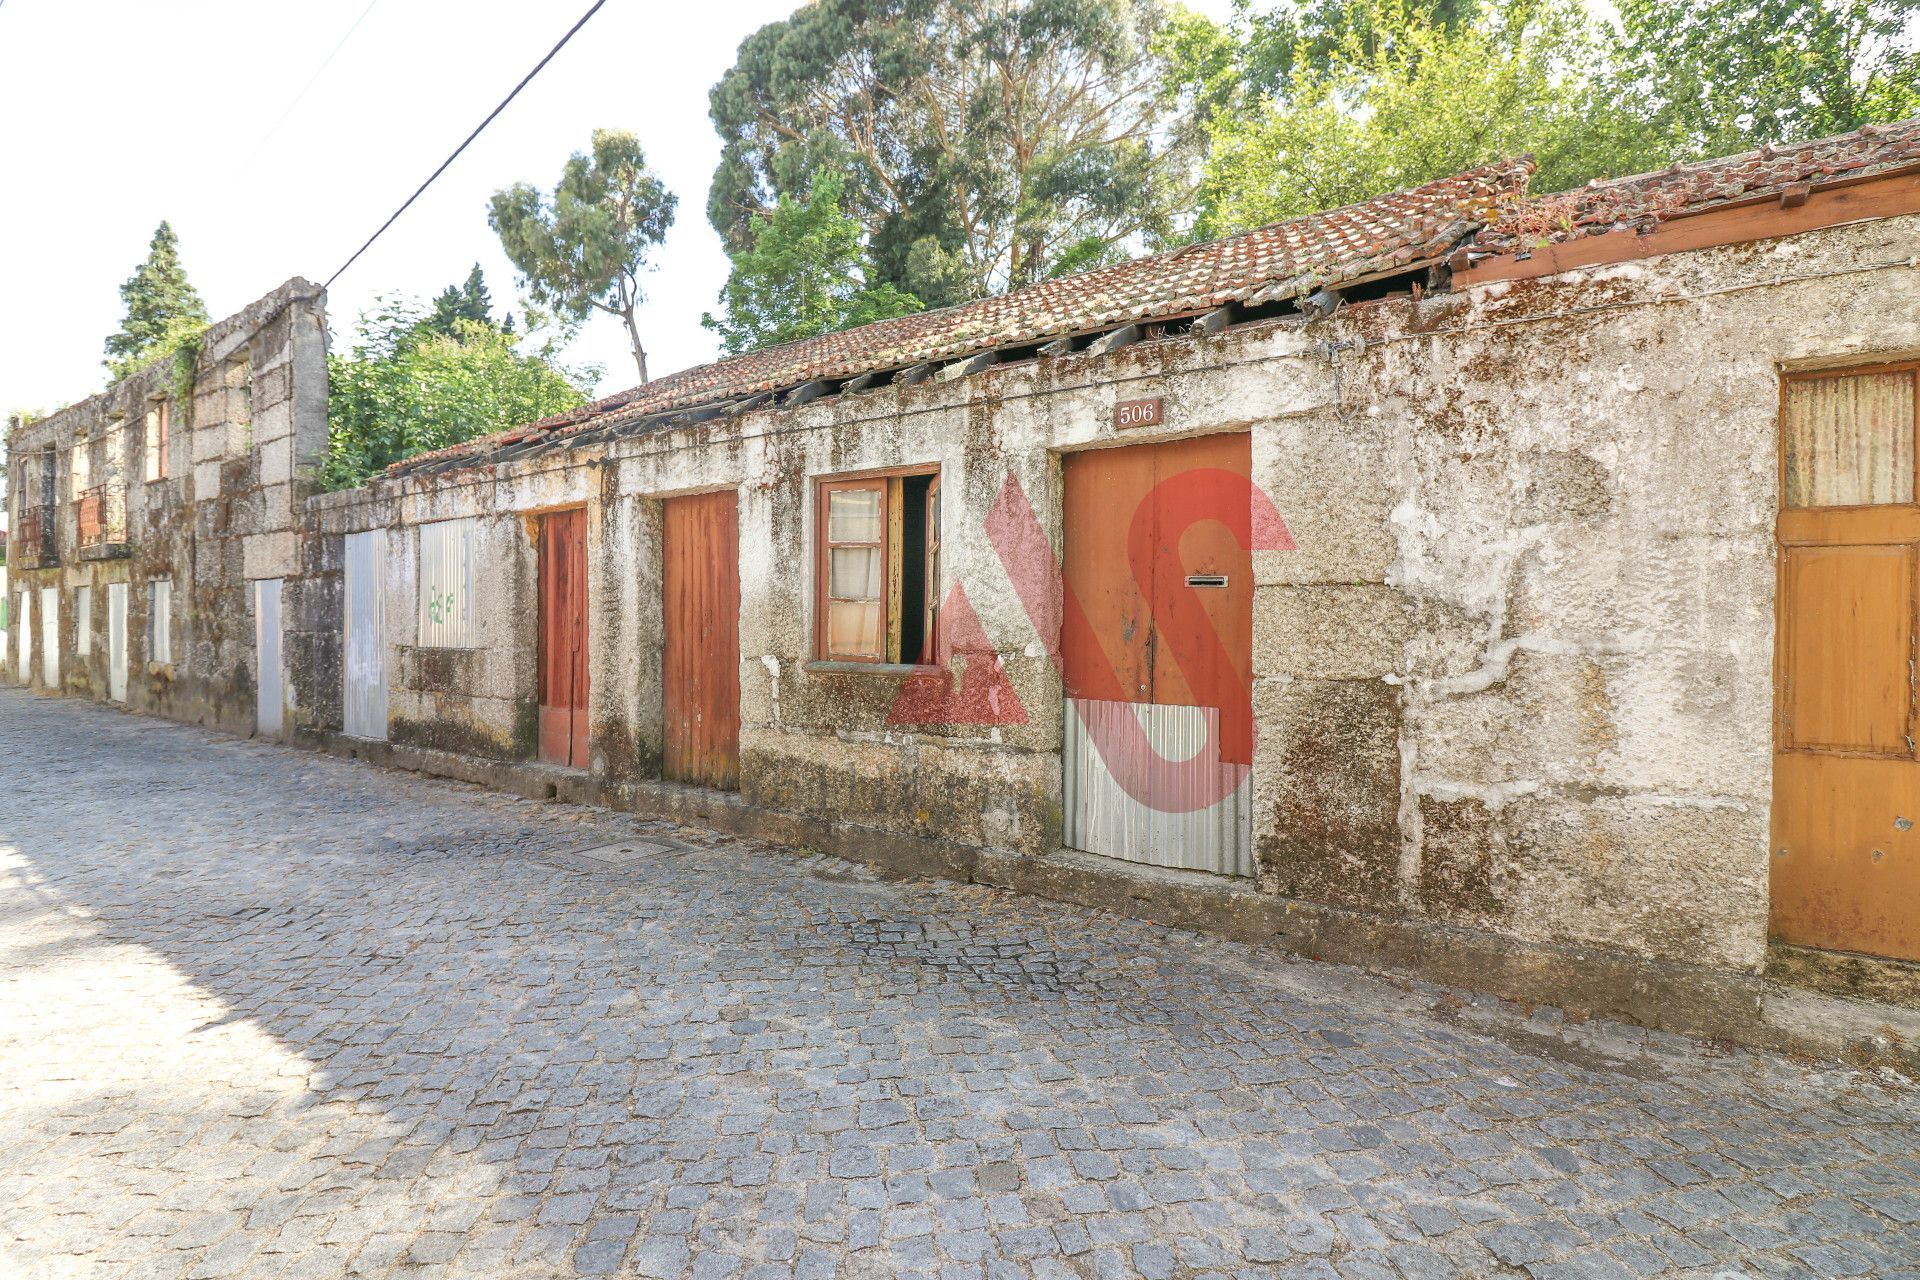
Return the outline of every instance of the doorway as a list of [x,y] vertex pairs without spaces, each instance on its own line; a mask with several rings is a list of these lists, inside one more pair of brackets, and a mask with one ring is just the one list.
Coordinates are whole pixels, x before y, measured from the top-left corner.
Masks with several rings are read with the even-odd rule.
[[1063,753],[1065,842],[1069,847],[1139,862],[1237,875],[1251,875],[1252,664],[1251,447],[1244,433],[1074,453],[1065,459],[1062,669],[1066,701]]
[[667,499],[663,508],[663,704],[665,723],[663,772],[667,778],[723,790],[737,789],[739,773],[738,519],[736,494],[728,491]]
[[1920,365],[1905,364],[1787,378],[1783,393],[1778,569],[1771,912],[1771,932],[1780,942],[1920,961],[1920,675],[1920,505],[1916,505],[1916,410]]
[[583,769],[588,766],[588,687],[586,529],[584,509],[576,508],[542,515],[540,528],[538,582],[539,673],[538,684],[539,753],[542,760],[559,766]]

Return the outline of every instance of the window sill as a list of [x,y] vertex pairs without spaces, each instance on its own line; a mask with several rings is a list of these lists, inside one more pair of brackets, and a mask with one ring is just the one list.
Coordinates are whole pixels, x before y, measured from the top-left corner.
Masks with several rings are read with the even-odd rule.
[[803,667],[807,672],[829,673],[899,675],[926,674],[943,674],[947,668],[931,665],[870,662],[816,659],[807,661]]

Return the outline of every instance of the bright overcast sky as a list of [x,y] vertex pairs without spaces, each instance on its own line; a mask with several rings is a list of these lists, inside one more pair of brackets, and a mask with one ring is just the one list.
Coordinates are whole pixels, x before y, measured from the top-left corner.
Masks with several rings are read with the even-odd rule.
[[[180,236],[185,266],[216,319],[234,312],[295,274],[320,283],[335,271],[587,8],[587,0],[374,0],[197,0],[0,0],[0,409],[52,410],[103,388],[102,344],[122,318],[117,289],[144,257],[153,228],[164,217]],[[355,316],[383,292],[429,297],[481,262],[497,308],[514,301],[513,274],[484,218],[489,194],[519,179],[550,189],[567,154],[586,146],[593,127],[625,127],[639,134],[652,166],[680,198],[678,220],[657,257],[639,322],[655,376],[713,358],[716,344],[699,323],[726,277],[726,260],[703,212],[719,146],[707,116],[707,94],[746,34],[794,9],[794,0],[724,0],[695,4],[612,0],[406,214],[331,288],[328,307],[337,343],[349,341]],[[633,384],[634,372],[619,321],[597,316],[567,355],[606,366],[602,394]],[[366,16],[304,97],[294,99],[363,12]],[[1230,0],[1204,0],[1193,7],[1224,16]]]

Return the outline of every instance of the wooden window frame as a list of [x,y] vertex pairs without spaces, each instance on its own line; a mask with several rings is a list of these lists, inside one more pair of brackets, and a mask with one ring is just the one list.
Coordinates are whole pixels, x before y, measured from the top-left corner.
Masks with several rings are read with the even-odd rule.
[[[814,477],[814,533],[812,603],[813,626],[812,663],[833,666],[849,663],[858,668],[892,671],[937,669],[930,664],[887,656],[900,625],[900,564],[894,553],[891,534],[894,497],[898,481],[916,477],[930,477],[934,487],[940,484],[941,469],[938,464],[924,464]],[[831,654],[827,621],[830,585],[830,550],[836,546],[872,547],[872,543],[831,542],[828,510],[831,493],[855,490],[877,490],[881,496],[881,565],[882,643],[879,657]],[[923,652],[939,657],[941,640],[937,634],[923,643]]]
[[[1776,427],[1777,477],[1774,619],[1774,685],[1773,730],[1775,753],[1818,753],[1823,755],[1888,759],[1920,759],[1920,749],[1910,744],[1920,737],[1920,685],[1910,683],[1909,724],[1912,731],[1908,753],[1885,754],[1794,743],[1787,687],[1791,642],[1786,628],[1791,590],[1788,550],[1837,546],[1914,546],[1920,526],[1920,358],[1780,372]],[[1787,471],[1788,391],[1793,383],[1902,372],[1914,374],[1914,483],[1910,502],[1818,507],[1788,506]],[[1914,603],[1920,610],[1920,582],[1916,582]],[[1910,664],[1910,682],[1920,679]]]
[[149,412],[152,416],[152,432],[143,431],[143,468],[146,483],[158,483],[169,478],[170,397],[157,397],[149,402]]
[[[1818,518],[1843,513],[1868,513],[1876,511],[1909,511],[1920,507],[1920,358],[1892,362],[1783,372],[1780,377],[1776,423],[1776,468],[1777,508],[1782,524],[1782,540],[1790,540],[1788,527],[1794,517]],[[1790,506],[1788,500],[1788,397],[1792,385],[1846,378],[1899,373],[1912,374],[1914,389],[1912,458],[1915,469],[1908,502],[1827,506]]]

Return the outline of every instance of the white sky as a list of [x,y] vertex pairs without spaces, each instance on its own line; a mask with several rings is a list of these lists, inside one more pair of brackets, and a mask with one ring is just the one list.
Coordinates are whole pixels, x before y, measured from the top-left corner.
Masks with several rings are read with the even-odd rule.
[[[188,272],[216,318],[231,314],[294,274],[322,283],[588,8],[586,0],[380,0],[263,148],[260,144],[368,2],[363,0],[0,0],[0,409],[52,410],[103,388],[102,344],[122,318],[117,289],[143,258],[159,220],[173,223]],[[355,317],[381,292],[429,297],[482,263],[497,310],[514,299],[513,273],[484,217],[489,194],[519,179],[550,189],[568,153],[585,148],[595,126],[636,131],[653,167],[680,198],[677,222],[657,256],[640,322],[654,376],[712,359],[716,344],[699,323],[726,278],[726,260],[703,210],[719,147],[707,115],[707,94],[750,31],[793,10],[796,0],[712,0],[697,4],[612,0],[330,292],[329,312],[337,343],[349,342]],[[636,381],[620,322],[603,315],[592,320],[567,357],[605,365],[603,395]],[[1225,17],[1231,0],[1188,0],[1198,9]]]

